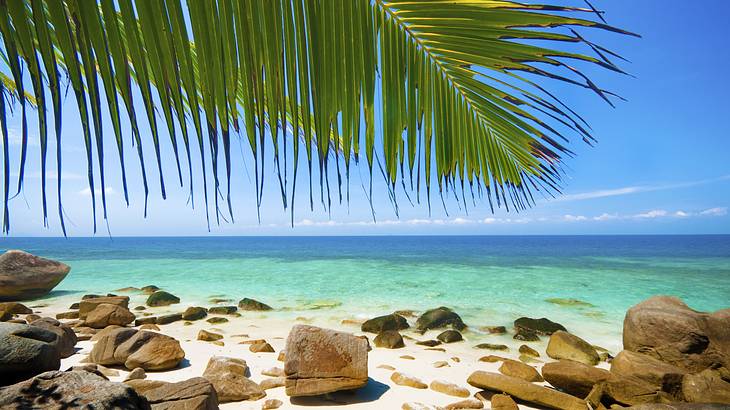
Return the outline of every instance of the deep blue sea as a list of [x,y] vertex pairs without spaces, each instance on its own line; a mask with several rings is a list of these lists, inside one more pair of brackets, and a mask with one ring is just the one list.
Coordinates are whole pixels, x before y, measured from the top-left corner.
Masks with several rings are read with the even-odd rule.
[[[362,318],[403,309],[422,310],[443,305],[454,308],[474,330],[482,325],[508,325],[519,316],[548,317],[597,340],[620,341],[621,325],[626,309],[649,296],[662,294],[678,296],[696,310],[713,310],[730,307],[730,235],[718,236],[386,236],[357,237],[293,237],[77,238],[0,238],[0,250],[19,249],[68,263],[73,270],[48,298],[77,298],[84,293],[101,293],[128,286],[157,285],[181,297],[185,305],[208,304],[211,297],[254,298],[274,306],[280,315],[318,317],[337,322],[343,318]],[[588,303],[569,306],[547,301],[554,298],[576,299]]]

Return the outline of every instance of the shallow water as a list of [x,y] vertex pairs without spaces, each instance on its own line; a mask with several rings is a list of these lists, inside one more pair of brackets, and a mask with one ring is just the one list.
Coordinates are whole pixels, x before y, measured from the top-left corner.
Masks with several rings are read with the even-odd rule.
[[[46,299],[78,299],[82,294],[108,292],[121,287],[155,284],[181,297],[184,305],[208,304],[211,297],[230,298],[235,301],[248,296],[275,306],[278,316],[304,317],[336,322],[344,318],[362,318],[403,309],[423,310],[442,305],[454,308],[473,329],[486,325],[509,325],[519,316],[548,317],[565,325],[568,329],[614,351],[620,348],[621,325],[626,309],[651,295],[664,294],[679,296],[694,309],[711,310],[730,307],[730,236],[522,236],[500,237],[459,236],[351,237],[215,237],[193,238],[2,238],[0,249],[20,249],[69,263],[73,271]],[[578,299],[591,305],[562,305],[545,301],[552,298]]]

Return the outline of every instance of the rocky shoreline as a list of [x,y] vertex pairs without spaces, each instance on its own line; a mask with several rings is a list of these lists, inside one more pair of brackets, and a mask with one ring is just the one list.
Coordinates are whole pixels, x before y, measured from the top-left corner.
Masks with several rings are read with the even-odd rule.
[[[677,298],[657,295],[629,309],[624,320],[622,351],[610,352],[570,332],[571,327],[544,318],[516,317],[512,327],[488,326],[477,329],[506,343],[475,343],[474,331],[456,311],[442,306],[422,312],[398,311],[358,322],[345,318],[336,330],[314,326],[304,317],[293,322],[277,320],[267,315],[277,308],[251,298],[243,298],[235,305],[226,300],[211,300],[210,306],[188,306],[170,290],[151,285],[119,289],[110,294],[86,295],[73,304],[0,302],[0,408],[44,408],[203,409],[228,408],[259,409],[292,408],[414,409],[510,409],[524,408],[591,409],[630,407],[645,409],[730,409],[730,309],[709,313],[694,311]],[[574,299],[559,303],[585,303]]]

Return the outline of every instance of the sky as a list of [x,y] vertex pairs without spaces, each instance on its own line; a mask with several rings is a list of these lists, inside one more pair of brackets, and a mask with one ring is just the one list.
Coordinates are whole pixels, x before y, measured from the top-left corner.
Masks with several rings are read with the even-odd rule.
[[[730,11],[730,2],[720,0],[695,2],[677,1],[595,0],[594,5],[606,11],[608,23],[641,34],[641,39],[582,29],[580,33],[629,59],[621,66],[633,76],[624,76],[593,69],[590,75],[604,88],[615,91],[628,100],[612,108],[590,91],[548,82],[548,88],[570,103],[589,122],[599,143],[591,148],[576,138],[569,146],[577,155],[566,160],[562,197],[538,199],[535,207],[518,213],[497,209],[492,213],[486,201],[469,202],[465,210],[454,199],[446,199],[444,208],[437,196],[432,197],[430,214],[423,198],[412,206],[407,197],[399,196],[397,214],[379,175],[374,178],[373,215],[364,190],[369,180],[366,164],[351,171],[349,203],[336,204],[337,196],[333,193],[333,207],[327,212],[318,202],[319,193],[315,175],[315,210],[309,210],[307,172],[300,172],[295,207],[295,225],[291,227],[291,213],[283,209],[274,170],[268,167],[260,223],[257,218],[251,154],[246,149],[245,136],[233,138],[234,172],[231,183],[235,222],[221,220],[220,226],[213,221],[208,232],[202,198],[202,180],[195,180],[194,210],[188,199],[188,186],[178,186],[169,141],[163,142],[168,199],[160,199],[154,161],[149,162],[150,195],[146,219],[138,161],[130,143],[125,146],[131,205],[124,204],[118,161],[110,123],[105,122],[107,175],[108,225],[100,219],[97,236],[285,235],[472,234],[492,235],[537,234],[730,234],[730,127],[729,123],[730,59],[726,42],[730,35],[726,17]],[[71,236],[93,236],[90,195],[85,176],[86,163],[80,124],[71,92],[64,102],[64,113],[62,193],[68,232]],[[11,236],[57,236],[62,233],[55,212],[55,171],[49,173],[49,228],[43,228],[40,196],[39,147],[36,141],[29,148],[24,192],[10,202]],[[20,107],[8,119],[11,155],[17,156],[20,131]],[[29,135],[37,136],[36,113],[29,112]],[[11,180],[17,179],[17,164],[12,165]],[[48,146],[51,160],[56,147],[53,142]],[[146,158],[154,158],[150,147],[145,147]],[[49,169],[55,169],[55,163],[49,159]],[[336,192],[336,176],[330,184]],[[95,191],[102,192],[98,180]]]

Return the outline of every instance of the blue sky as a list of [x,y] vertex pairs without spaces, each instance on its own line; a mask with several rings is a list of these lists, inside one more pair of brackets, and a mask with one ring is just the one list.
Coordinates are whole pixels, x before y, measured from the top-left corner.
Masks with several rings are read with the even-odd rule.
[[[730,32],[726,21],[730,3],[720,0],[699,2],[618,0],[593,2],[607,12],[608,23],[642,34],[639,39],[581,29],[581,33],[630,59],[623,67],[637,78],[592,70],[597,83],[628,98],[614,109],[586,90],[551,83],[549,88],[563,97],[588,120],[600,142],[591,148],[576,139],[570,146],[578,155],[566,161],[565,195],[556,199],[538,201],[537,207],[518,214],[497,210],[492,215],[486,202],[470,205],[466,213],[453,201],[447,201],[448,215],[436,197],[432,198],[432,214],[425,205],[412,206],[404,196],[399,197],[399,216],[395,214],[380,177],[376,175],[373,201],[378,223],[374,222],[362,187],[368,184],[367,168],[353,169],[350,186],[352,200],[326,212],[317,204],[318,192],[315,187],[315,212],[309,210],[306,172],[299,173],[295,225],[291,229],[289,211],[283,211],[273,168],[268,170],[260,225],[257,220],[251,169],[254,161],[237,137],[233,147],[234,169],[232,188],[235,223],[212,224],[210,234],[231,235],[501,234],[730,233],[730,160],[730,126],[725,118],[730,114],[729,85],[730,53],[725,52]],[[136,155],[128,142],[126,148],[131,205],[124,204],[111,126],[106,124],[107,189],[109,206],[109,230],[112,235],[208,235],[201,196],[196,197],[194,210],[187,202],[188,188],[177,185],[169,142],[163,145],[169,198],[161,200],[153,161],[147,163],[151,192],[147,219],[143,218],[143,197]],[[73,98],[70,94],[65,102],[63,192],[69,235],[85,236],[92,235],[90,196],[86,182],[83,140]],[[43,228],[40,206],[38,144],[30,145],[24,194],[11,201],[11,236],[60,235],[60,230],[55,213],[55,171],[49,180],[49,228]],[[19,107],[9,121],[12,153],[17,155],[20,130]],[[35,113],[30,112],[29,135],[37,135]],[[108,235],[103,222],[97,235]],[[13,164],[12,176],[17,176],[17,164]],[[202,194],[200,178],[195,187]],[[146,158],[154,158],[147,146]],[[55,145],[51,144],[48,152],[55,153]],[[56,169],[52,159],[48,168]],[[336,189],[336,177],[330,184]]]

